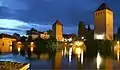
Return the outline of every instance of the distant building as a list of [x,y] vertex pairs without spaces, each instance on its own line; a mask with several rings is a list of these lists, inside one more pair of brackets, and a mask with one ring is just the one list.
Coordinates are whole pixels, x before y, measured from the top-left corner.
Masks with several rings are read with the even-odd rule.
[[52,37],[56,39],[58,40],[56,41],[62,41],[63,37],[63,27],[62,23],[58,20],[53,24],[52,29]]
[[0,34],[0,52],[7,53],[12,52],[12,42],[13,42],[17,40],[14,36],[5,34],[1,33],[3,34]]
[[62,42],[72,42],[73,38],[73,35],[71,34],[63,34],[63,37]]
[[36,39],[40,37],[40,38],[45,39],[49,39],[50,37],[50,35],[46,32],[33,32],[32,34],[28,35],[31,40],[31,41]]
[[113,40],[113,13],[111,9],[104,3],[94,12],[94,39],[100,39],[109,40]]

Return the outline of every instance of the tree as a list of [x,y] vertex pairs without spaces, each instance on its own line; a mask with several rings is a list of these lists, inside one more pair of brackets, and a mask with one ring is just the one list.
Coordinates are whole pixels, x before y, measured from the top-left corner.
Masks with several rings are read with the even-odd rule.
[[17,55],[18,53],[17,47],[16,46],[16,42],[12,42],[12,51],[13,55]]
[[55,53],[57,49],[59,44],[55,39],[51,39],[50,37],[50,39],[46,39],[38,38],[35,43],[36,46],[35,51],[35,52],[38,56],[39,59],[39,55],[42,53],[54,54]]
[[50,36],[52,32],[52,30],[48,29],[50,30],[47,30],[47,32]]
[[26,34],[29,35],[33,33],[34,32],[38,32],[36,29],[32,28],[31,29],[26,31]]
[[22,42],[25,42],[27,38],[28,37],[22,36],[21,39]]
[[80,21],[78,25],[78,36],[80,37],[84,36],[85,37],[86,32],[85,23],[82,21]]
[[120,40],[120,27],[118,27],[117,32],[117,40]]
[[13,36],[15,36],[19,41],[20,39],[20,35],[18,33],[14,33]]

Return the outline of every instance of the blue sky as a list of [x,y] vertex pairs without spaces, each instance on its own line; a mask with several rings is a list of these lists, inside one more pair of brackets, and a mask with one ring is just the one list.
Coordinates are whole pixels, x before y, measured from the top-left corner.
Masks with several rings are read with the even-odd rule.
[[[83,21],[87,24],[91,24],[93,28],[94,23],[93,16],[94,11],[97,9],[104,0],[0,0],[0,32],[11,34],[16,32],[23,35],[24,33],[25,35],[25,31],[33,27],[41,31],[45,31],[49,29],[51,29],[52,25],[55,21],[55,20],[59,20],[63,23],[64,27],[64,33],[77,33],[77,26],[79,21]],[[119,15],[120,10],[119,6],[120,0],[106,0],[107,5],[113,10],[114,14],[114,31],[116,31],[117,27],[120,26],[119,24],[120,22],[120,13]]]

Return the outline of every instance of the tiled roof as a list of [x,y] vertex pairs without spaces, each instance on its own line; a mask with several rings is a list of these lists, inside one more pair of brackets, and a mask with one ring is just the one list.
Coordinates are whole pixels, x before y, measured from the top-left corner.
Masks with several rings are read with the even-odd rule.
[[104,3],[102,3],[98,9],[96,11],[104,10],[107,9],[113,11]]
[[17,39],[16,38],[15,36],[2,33],[0,34],[0,38],[4,37],[9,38]]
[[56,21],[53,25],[59,24],[57,25],[62,25],[62,24],[59,20],[56,20]]

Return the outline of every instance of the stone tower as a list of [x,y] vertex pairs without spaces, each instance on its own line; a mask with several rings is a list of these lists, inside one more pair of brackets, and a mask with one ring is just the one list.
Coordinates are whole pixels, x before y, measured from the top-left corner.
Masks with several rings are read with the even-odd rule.
[[104,3],[102,4],[101,5],[94,13],[94,39],[100,39],[109,40],[113,40],[113,13],[111,9]]
[[52,29],[52,37],[56,39],[58,41],[62,41],[63,37],[63,27],[62,23],[58,20],[55,20],[57,21],[53,24]]

